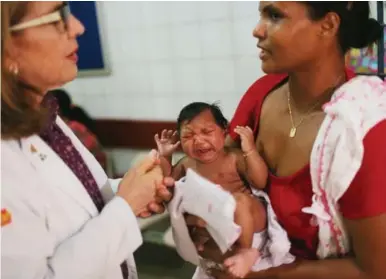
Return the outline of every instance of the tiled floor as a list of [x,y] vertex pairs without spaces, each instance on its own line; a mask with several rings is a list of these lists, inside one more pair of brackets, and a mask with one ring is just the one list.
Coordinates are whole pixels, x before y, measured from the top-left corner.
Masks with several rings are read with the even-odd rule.
[[194,271],[193,267],[187,264],[180,267],[172,267],[156,265],[142,265],[138,266],[139,278],[140,279],[154,279],[158,278],[165,279],[191,279]]
[[150,228],[143,232],[144,240],[144,244],[136,251],[135,256],[139,275],[139,279],[153,279],[157,278],[166,279],[191,279],[195,268],[193,265],[184,262],[179,256],[174,249],[168,247],[162,244],[162,238],[165,232],[170,225],[168,218],[165,219],[160,221],[150,227]]

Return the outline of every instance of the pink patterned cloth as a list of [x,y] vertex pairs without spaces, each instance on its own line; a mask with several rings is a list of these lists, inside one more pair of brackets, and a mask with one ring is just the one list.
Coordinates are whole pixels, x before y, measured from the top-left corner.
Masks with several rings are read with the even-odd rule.
[[351,250],[349,238],[345,229],[338,201],[349,188],[360,168],[364,157],[364,148],[363,141],[368,132],[380,122],[386,120],[386,83],[377,77],[358,76],[346,83],[335,92],[330,101],[323,106],[326,116],[319,130],[311,153],[310,168],[313,192],[312,205],[301,210],[315,216],[319,229],[319,243],[317,252],[318,258],[326,258],[346,255]]

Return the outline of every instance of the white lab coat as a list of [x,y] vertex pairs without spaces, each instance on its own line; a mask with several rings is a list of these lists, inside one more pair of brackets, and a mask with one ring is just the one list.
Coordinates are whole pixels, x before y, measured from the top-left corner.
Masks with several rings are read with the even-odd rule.
[[108,202],[100,215],[84,187],[74,174],[60,158],[39,136],[35,135],[19,140],[1,140],[1,202],[1,208],[6,210],[11,214],[12,222],[2,227],[1,278],[6,279],[103,279],[122,279],[120,264],[126,259],[129,267],[131,279],[137,278],[136,267],[132,253],[142,244],[142,238],[136,217],[127,203],[121,197],[114,197],[112,187],[120,181],[109,180],[103,170],[93,156],[82,144],[64,122],[58,117],[56,121],[64,132],[69,137],[85,161],[101,189],[103,197]]

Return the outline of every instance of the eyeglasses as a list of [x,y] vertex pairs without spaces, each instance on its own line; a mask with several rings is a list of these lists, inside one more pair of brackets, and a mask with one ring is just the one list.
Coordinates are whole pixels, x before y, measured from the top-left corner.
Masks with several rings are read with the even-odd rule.
[[10,31],[15,32],[13,31],[18,31],[33,27],[56,22],[61,21],[65,24],[66,31],[67,29],[68,24],[67,24],[69,17],[71,14],[70,8],[67,2],[64,2],[62,6],[56,11],[46,15],[33,19],[29,21],[23,22],[10,27]]

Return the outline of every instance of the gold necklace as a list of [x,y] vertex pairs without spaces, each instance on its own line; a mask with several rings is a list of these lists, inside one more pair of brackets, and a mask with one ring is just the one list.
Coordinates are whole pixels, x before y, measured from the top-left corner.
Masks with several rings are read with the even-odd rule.
[[[290,138],[294,138],[296,135],[297,129],[303,122],[306,118],[321,102],[321,100],[318,101],[308,110],[307,111],[296,125],[295,125],[291,107],[290,100],[291,95],[289,90],[288,89],[287,97],[289,113],[290,117],[291,125],[292,126],[290,130],[289,135]],[[338,83],[342,76],[343,75],[339,76],[334,86],[332,91],[334,91],[336,88]]]
[[316,102],[302,117],[297,125],[295,125],[292,112],[290,101],[290,91],[288,91],[288,106],[290,118],[291,124],[292,126],[290,130],[289,136],[290,138],[294,138],[296,134],[297,130],[298,127],[302,124],[306,117],[310,114],[312,110],[314,110],[317,105],[320,104],[320,101]]

